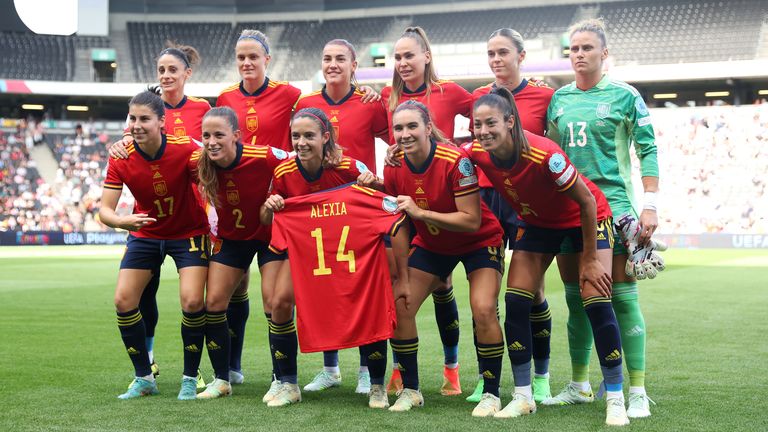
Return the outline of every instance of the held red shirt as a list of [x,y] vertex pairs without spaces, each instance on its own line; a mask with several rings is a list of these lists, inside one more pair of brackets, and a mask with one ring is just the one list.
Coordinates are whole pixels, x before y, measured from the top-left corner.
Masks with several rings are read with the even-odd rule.
[[368,170],[364,163],[345,156],[336,168],[321,168],[319,173],[313,177],[304,168],[296,156],[282,163],[275,169],[274,174],[272,193],[288,198],[322,191],[356,181],[360,174]]
[[287,151],[291,151],[290,130],[291,113],[301,93],[299,89],[285,82],[277,81],[270,81],[269,78],[265,78],[264,84],[254,92],[249,94],[245,91],[242,81],[223,90],[217,99],[216,106],[227,106],[233,109],[237,114],[243,143],[255,145],[269,145]]
[[[440,80],[437,84],[432,85],[428,97],[426,90],[427,83],[412,93],[405,89],[399,100],[399,104],[409,100],[416,100],[428,107],[433,122],[449,141],[454,141],[455,118],[457,114],[470,118],[472,107],[472,95],[462,87],[451,81]],[[391,86],[382,88],[381,97],[388,112],[389,134],[389,143],[394,145],[394,137],[392,133],[392,112],[388,108],[392,90]]]
[[389,272],[382,236],[395,234],[405,217],[397,211],[396,199],[371,189],[354,185],[318,193],[287,199],[283,210],[274,214],[271,248],[276,251],[288,251],[295,296],[299,340],[302,353],[342,349],[364,345],[392,337],[396,321],[395,309]]
[[[543,81],[523,79],[520,85],[512,91],[515,103],[518,109],[523,129],[540,136],[544,136],[547,123],[547,112],[549,105],[554,93],[554,89],[550,88]],[[473,105],[483,95],[487,94],[496,87],[494,82],[476,89],[472,94]],[[485,188],[493,187],[482,169],[478,174],[480,187]],[[470,128],[475,127],[471,123]]]
[[[164,102],[165,110],[165,132],[170,135],[180,136],[188,136],[196,140],[200,141],[202,137],[202,117],[209,111],[211,107],[207,100],[195,97],[184,96],[179,104],[174,106]],[[130,131],[127,127],[124,131],[124,136],[130,135]]]
[[161,147],[153,159],[145,153],[134,142],[126,148],[129,156],[125,159],[109,159],[104,189],[122,190],[124,184],[131,190],[135,200],[134,213],[144,213],[158,221],[146,225],[132,234],[137,237],[163,239],[182,239],[208,233],[209,227],[205,212],[194,195],[192,186],[193,174],[188,165],[193,153],[200,148],[187,137],[178,137],[163,134]]
[[[462,149],[443,144],[433,143],[428,157],[424,164],[418,169],[413,166],[403,152],[399,151],[395,156],[402,164],[398,167],[384,166],[384,182],[386,192],[392,195],[409,195],[420,208],[443,213],[457,212],[455,198],[479,192],[474,166]],[[411,244],[433,252],[448,255],[459,255],[485,247],[498,247],[502,242],[503,232],[498,221],[481,200],[481,226],[478,231],[470,233],[449,231],[421,221],[413,220],[417,233]]]
[[[288,159],[288,154],[284,151],[276,148],[265,146],[242,145],[238,143],[236,157],[232,164],[225,168],[217,168],[218,187],[217,194],[219,205],[216,209],[218,220],[217,237],[229,240],[257,240],[269,242],[271,228],[261,225],[259,217],[259,210],[268,195],[274,169],[284,160]],[[193,156],[194,164],[199,157]]]
[[572,228],[581,226],[580,207],[574,200],[563,194],[575,184],[577,179],[581,178],[595,197],[597,208],[597,221],[603,220],[611,216],[611,210],[604,195],[597,186],[579,173],[559,146],[548,139],[525,131],[525,135],[530,145],[530,151],[525,153],[510,167],[505,167],[489,153],[485,151],[477,141],[464,145],[474,163],[485,172],[496,190],[510,203],[517,213],[519,218],[532,225],[545,228],[560,229]]
[[361,102],[363,93],[352,86],[347,96],[335,103],[328,95],[324,86],[322,90],[301,97],[295,107],[295,111],[305,108],[312,107],[320,109],[327,115],[335,132],[337,144],[343,148],[343,153],[362,162],[375,173],[376,166],[375,155],[375,138],[379,137],[385,141],[389,139],[387,112],[381,101],[366,103]]

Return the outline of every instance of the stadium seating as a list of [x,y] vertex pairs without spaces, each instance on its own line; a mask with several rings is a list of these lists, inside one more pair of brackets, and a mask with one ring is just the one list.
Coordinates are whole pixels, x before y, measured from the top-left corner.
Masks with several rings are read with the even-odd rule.
[[764,1],[750,0],[730,0],[726,8],[723,2],[713,1],[694,1],[643,0],[641,1],[606,3],[600,5],[600,13],[608,25],[609,45],[617,63],[629,63],[648,64],[701,62],[717,60],[745,60],[755,58],[758,46],[761,26],[765,17],[766,5]]
[[[271,22],[241,22],[236,24],[217,22],[127,22],[130,49],[131,81],[152,82],[156,81],[154,60],[167,39],[194,46],[201,53],[202,61],[195,72],[196,82],[220,82],[224,84],[237,78],[234,62],[233,48],[241,29],[250,27],[265,32],[273,44],[270,74],[281,80],[307,80],[319,69],[319,53],[324,43],[332,38],[344,38],[355,44],[362,54],[372,42],[392,42],[392,23],[408,23],[425,28],[433,44],[453,44],[485,41],[490,32],[500,27],[513,27],[528,39],[561,34],[577,19],[585,16],[585,9],[576,5],[406,15],[382,17]],[[765,2],[760,0],[733,0],[725,7],[723,2],[686,0],[636,0],[599,3],[588,8],[586,14],[604,17],[608,25],[609,45],[617,64],[647,64],[709,61],[715,58],[737,60],[756,58],[761,41],[761,27],[766,14]],[[109,48],[109,38],[73,36],[42,36],[29,33],[1,32],[0,37],[0,78],[71,80],[74,75],[75,50],[79,48]]]

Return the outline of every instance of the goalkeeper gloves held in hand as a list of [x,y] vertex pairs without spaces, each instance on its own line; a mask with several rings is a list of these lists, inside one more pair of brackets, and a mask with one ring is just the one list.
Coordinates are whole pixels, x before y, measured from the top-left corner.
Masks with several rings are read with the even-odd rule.
[[617,226],[623,243],[628,252],[628,257],[625,269],[626,275],[641,280],[647,278],[652,279],[656,277],[658,273],[665,269],[664,259],[656,252],[665,251],[668,246],[660,240],[652,239],[644,246],[639,244],[640,230],[640,226],[636,218],[630,214],[625,214],[620,217],[617,222]]

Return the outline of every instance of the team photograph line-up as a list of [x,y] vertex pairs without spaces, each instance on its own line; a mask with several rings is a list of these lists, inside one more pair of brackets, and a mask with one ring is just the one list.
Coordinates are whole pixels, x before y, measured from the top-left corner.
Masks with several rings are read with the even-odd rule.
[[457,1],[453,0],[296,0],[289,2],[254,0],[0,0],[0,383],[0,429],[12,431],[253,431],[341,431],[598,430],[752,432],[766,429],[768,261],[768,0],[594,0]]
[[[605,424],[619,427],[652,414],[645,388],[645,326],[638,298],[637,279],[654,278],[666,267],[660,254],[667,246],[652,237],[658,223],[656,200],[659,176],[653,130],[644,100],[632,86],[602,74],[609,47],[603,21],[594,18],[576,24],[569,30],[570,60],[577,80],[558,90],[522,77],[519,66],[526,54],[521,33],[507,27],[493,31],[487,41],[487,62],[497,79],[473,93],[436,76],[428,36],[421,27],[407,27],[395,44],[393,82],[379,93],[356,84],[356,49],[344,39],[329,40],[322,51],[323,90],[306,95],[286,82],[273,81],[265,74],[271,57],[268,37],[258,30],[243,30],[233,50],[242,81],[223,90],[212,109],[205,100],[185,95],[184,86],[200,56],[193,47],[170,44],[156,58],[158,84],[130,99],[125,136],[111,148],[99,217],[105,225],[130,231],[115,290],[118,328],[136,376],[119,399],[132,399],[159,393],[154,379],[159,370],[153,351],[159,269],[166,255],[173,257],[179,276],[183,370],[178,400],[228,397],[245,379],[241,366],[245,324],[249,314],[249,267],[257,257],[264,314],[268,324],[273,379],[262,400],[269,408],[301,403],[302,393],[322,391],[341,384],[337,350],[357,347],[361,358],[356,392],[368,395],[368,407],[402,413],[426,404],[419,383],[417,311],[431,296],[444,353],[442,395],[460,396],[458,314],[451,273],[461,261],[468,279],[478,384],[467,400],[476,403],[472,417],[514,418],[534,414],[539,407],[590,403],[605,395]],[[572,380],[559,392],[551,393],[549,377],[551,314],[544,292],[544,273],[555,259],[565,288]],[[301,390],[297,378],[298,347],[304,352],[323,352],[323,369]],[[640,161],[643,191],[640,211],[635,210],[628,155],[632,145]],[[475,140],[459,147],[453,143],[454,117],[469,116]],[[499,390],[506,351],[514,384],[511,400],[503,401]],[[587,376],[594,341],[603,380],[596,394]],[[391,143],[382,172],[377,173],[373,141],[377,136]],[[120,216],[114,211],[125,186],[137,200],[132,214]],[[199,370],[203,352],[207,352],[215,375],[208,385]],[[386,380],[390,345],[393,369]],[[506,279],[503,304],[497,299]],[[187,135],[173,135],[181,126]]]

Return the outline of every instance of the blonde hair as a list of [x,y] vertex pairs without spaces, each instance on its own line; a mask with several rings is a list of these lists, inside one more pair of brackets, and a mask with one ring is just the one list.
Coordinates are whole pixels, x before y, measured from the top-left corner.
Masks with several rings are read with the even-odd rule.
[[266,55],[270,54],[269,42],[267,36],[262,32],[258,30],[252,29],[244,29],[238,38],[238,41],[246,39],[250,39],[255,41],[261,45]]
[[573,36],[575,33],[582,32],[591,32],[597,35],[602,42],[603,48],[607,47],[606,27],[603,18],[593,18],[580,21],[573,25],[569,29],[569,38]]
[[[410,38],[416,41],[425,53],[431,53],[431,46],[425,31],[420,27],[416,26],[406,28],[400,39],[406,38]],[[405,84],[396,69],[393,73],[392,90],[389,101],[389,110],[393,111],[398,107]],[[428,100],[431,93],[431,86],[438,83],[438,78],[436,74],[433,60],[425,65],[424,74],[424,80],[427,87],[426,92],[426,97]]]

